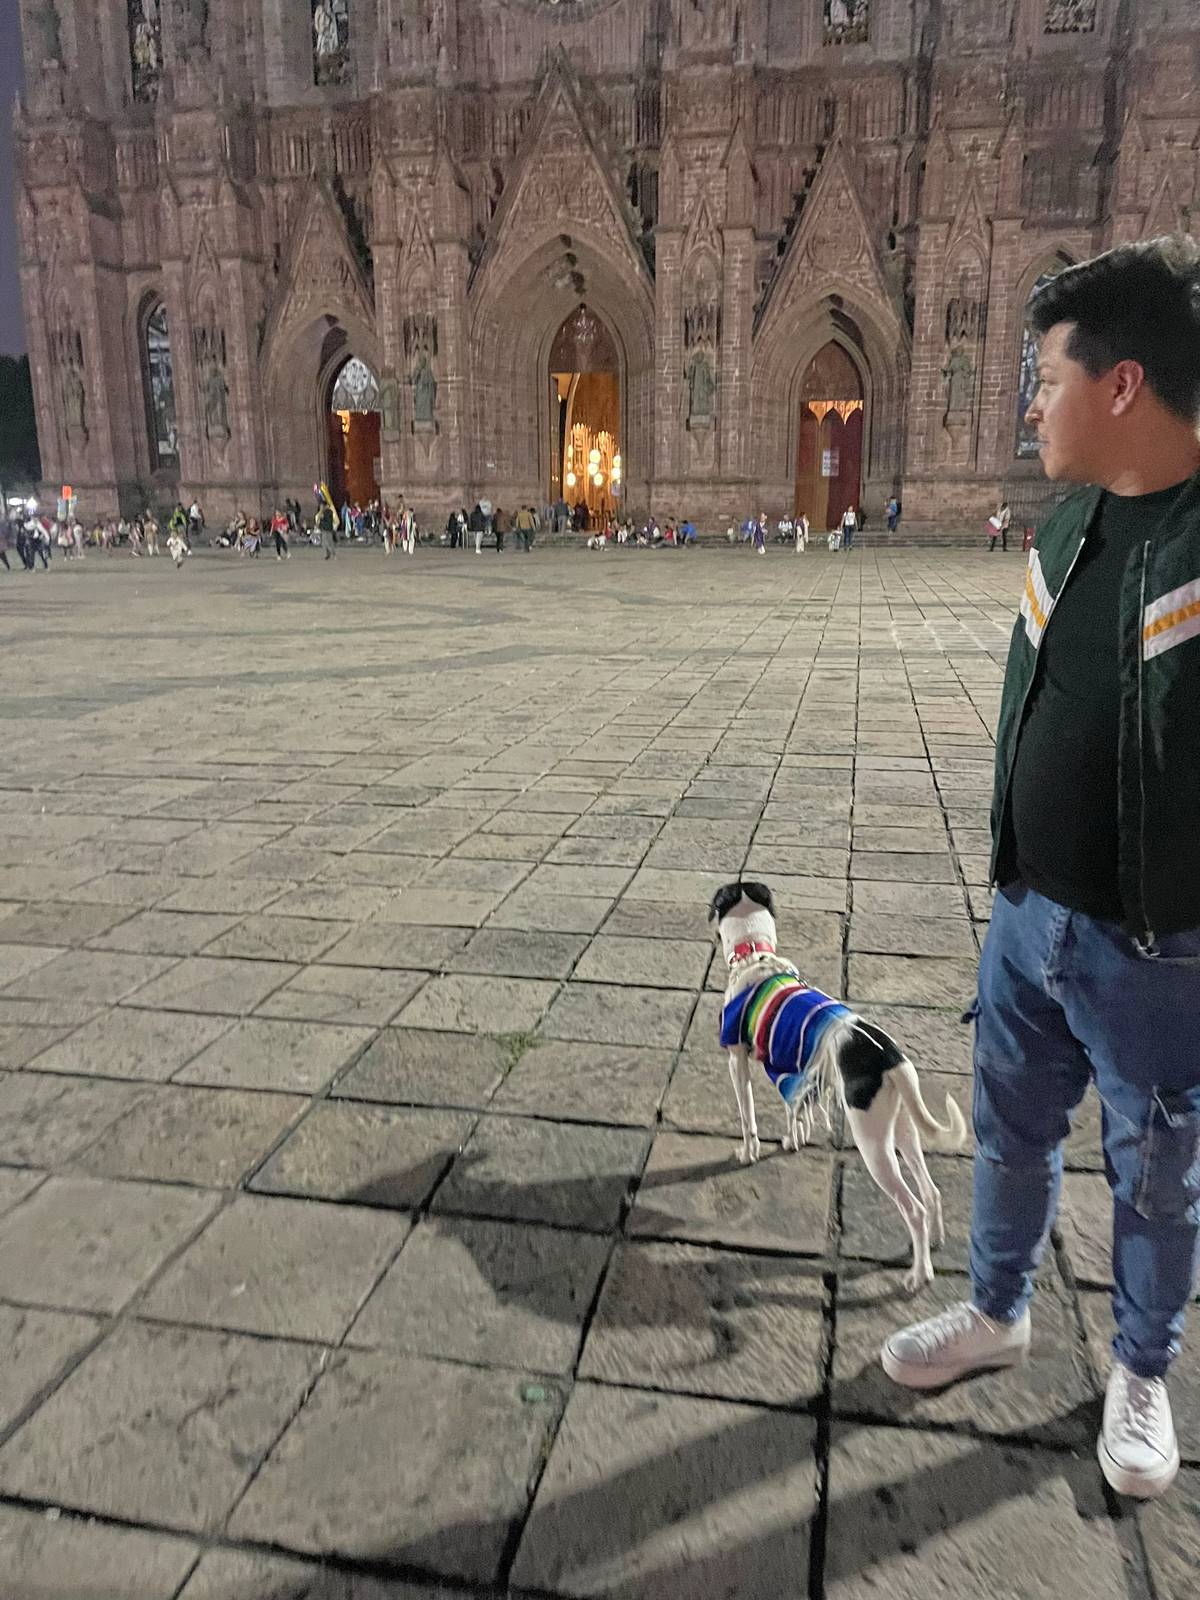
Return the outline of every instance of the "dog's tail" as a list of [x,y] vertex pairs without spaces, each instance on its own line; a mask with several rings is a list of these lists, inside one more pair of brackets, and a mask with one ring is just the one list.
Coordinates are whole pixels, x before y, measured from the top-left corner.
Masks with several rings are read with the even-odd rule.
[[947,1124],[939,1123],[925,1104],[915,1066],[906,1058],[894,1068],[896,1087],[904,1106],[918,1128],[930,1139],[945,1142],[953,1149],[960,1149],[966,1142],[967,1131],[963,1116],[952,1095],[948,1093],[946,1099]]

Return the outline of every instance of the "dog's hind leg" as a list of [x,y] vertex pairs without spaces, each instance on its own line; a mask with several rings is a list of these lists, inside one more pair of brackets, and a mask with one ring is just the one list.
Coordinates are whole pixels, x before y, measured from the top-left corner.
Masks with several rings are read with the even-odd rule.
[[916,1184],[919,1196],[929,1215],[931,1247],[936,1250],[944,1244],[945,1234],[942,1200],[941,1195],[928,1169],[920,1139],[920,1132],[903,1104],[898,1114],[895,1127],[895,1144],[904,1163]]
[[912,1247],[912,1265],[905,1278],[905,1287],[913,1294],[932,1281],[934,1273],[930,1252],[930,1218],[926,1207],[905,1181],[898,1162],[894,1145],[895,1100],[885,1084],[868,1109],[860,1111],[847,1106],[847,1119],[856,1145],[870,1174],[879,1187],[896,1205],[909,1231]]
[[757,1162],[760,1152],[760,1142],[757,1127],[751,1080],[751,1071],[748,1053],[743,1047],[729,1053],[729,1070],[737,1101],[742,1130],[742,1140],[738,1159],[744,1164]]

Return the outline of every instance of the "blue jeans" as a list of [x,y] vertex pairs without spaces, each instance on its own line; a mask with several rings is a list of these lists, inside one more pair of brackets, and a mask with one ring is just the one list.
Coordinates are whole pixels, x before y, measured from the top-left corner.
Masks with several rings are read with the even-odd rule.
[[998,893],[980,964],[974,1063],[974,1123],[976,1146],[970,1264],[974,1304],[997,1321],[1015,1321],[1031,1298],[1034,1274],[1057,1210],[1063,1168],[1062,1143],[1091,1078],[1102,1101],[1104,1164],[1113,1199],[1114,1355],[1143,1378],[1162,1376],[1176,1355],[1196,1273],[1200,1215],[1200,929],[1164,936],[1147,952],[1119,927],[1072,911],[1017,883]]

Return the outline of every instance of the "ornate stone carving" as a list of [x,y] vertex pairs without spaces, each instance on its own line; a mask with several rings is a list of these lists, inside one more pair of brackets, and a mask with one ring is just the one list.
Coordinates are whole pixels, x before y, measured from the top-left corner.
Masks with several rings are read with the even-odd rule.
[[207,55],[209,49],[209,0],[177,0],[175,31],[179,49],[182,53],[200,52]]
[[1047,34],[1088,33],[1094,31],[1096,22],[1096,0],[1048,0],[1045,13],[1044,30]]

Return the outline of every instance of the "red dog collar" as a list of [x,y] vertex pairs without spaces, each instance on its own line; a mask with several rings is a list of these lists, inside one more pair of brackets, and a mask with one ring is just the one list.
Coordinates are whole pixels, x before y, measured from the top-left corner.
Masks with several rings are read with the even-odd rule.
[[755,940],[740,943],[735,946],[728,958],[728,963],[731,967],[739,961],[757,953],[775,953],[775,947],[771,943],[761,940]]

